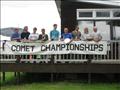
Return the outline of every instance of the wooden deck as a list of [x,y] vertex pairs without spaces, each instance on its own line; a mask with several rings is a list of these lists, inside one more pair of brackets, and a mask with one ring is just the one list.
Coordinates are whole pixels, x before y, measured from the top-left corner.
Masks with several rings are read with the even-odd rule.
[[58,63],[54,64],[53,62],[53,64],[49,63],[44,63],[40,64],[34,63],[35,64],[29,63],[0,63],[1,71],[2,72],[32,72],[47,73],[120,73],[120,64],[111,64],[95,63]]

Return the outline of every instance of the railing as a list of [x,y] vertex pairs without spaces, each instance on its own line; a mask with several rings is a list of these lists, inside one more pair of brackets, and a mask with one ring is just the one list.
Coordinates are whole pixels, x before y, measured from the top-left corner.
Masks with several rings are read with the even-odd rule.
[[[54,63],[61,62],[63,63],[68,62],[72,63],[73,61],[74,63],[83,62],[89,60],[93,60],[91,61],[95,63],[96,62],[102,63],[100,62],[104,63],[102,62],[107,63],[107,62],[116,63],[120,63],[120,41],[115,41],[115,40],[113,41],[108,41],[107,50],[107,54],[105,55],[97,55],[93,54],[95,55],[81,54],[68,54],[60,55],[62,54],[52,55],[30,55],[32,56],[28,55],[19,55],[20,56],[21,60],[21,62],[28,62],[35,63],[33,62],[38,63],[43,62],[47,63],[53,59],[54,61]],[[15,62],[16,60],[16,58],[18,55],[9,55],[1,54],[0,57],[0,61],[3,62]]]

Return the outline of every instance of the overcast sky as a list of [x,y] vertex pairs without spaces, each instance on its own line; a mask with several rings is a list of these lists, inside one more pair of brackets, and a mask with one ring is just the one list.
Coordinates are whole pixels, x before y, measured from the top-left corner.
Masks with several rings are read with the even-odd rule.
[[32,28],[35,27],[37,27],[39,31],[37,32],[40,33],[40,28],[45,28],[47,33],[49,33],[49,31],[53,28],[53,24],[55,23],[58,24],[58,28],[60,31],[60,17],[56,7],[55,1],[51,1],[47,0],[49,1],[1,1],[1,28],[12,27],[18,27],[22,28],[26,25],[30,27],[29,28],[30,32],[32,32]]

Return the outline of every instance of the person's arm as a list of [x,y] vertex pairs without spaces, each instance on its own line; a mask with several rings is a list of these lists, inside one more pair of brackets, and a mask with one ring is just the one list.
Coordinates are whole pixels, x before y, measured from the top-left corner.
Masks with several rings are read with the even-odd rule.
[[57,40],[59,40],[59,35],[60,35],[58,30]]
[[48,39],[48,35],[46,33],[45,38],[44,42],[45,41],[49,40]]
[[99,41],[103,40],[102,39],[102,35],[100,33],[99,35]]
[[31,33],[28,38],[28,40],[31,40]]
[[42,38],[41,33],[38,38],[38,40],[41,40],[41,36]]
[[70,40],[71,38],[70,43],[73,41],[73,37],[71,32],[70,34]]
[[26,39],[30,39],[29,38],[30,33],[28,31],[28,34],[26,38]]
[[81,33],[80,31],[77,39],[80,40],[81,40]]
[[22,32],[21,35],[21,39],[24,39],[24,36]]

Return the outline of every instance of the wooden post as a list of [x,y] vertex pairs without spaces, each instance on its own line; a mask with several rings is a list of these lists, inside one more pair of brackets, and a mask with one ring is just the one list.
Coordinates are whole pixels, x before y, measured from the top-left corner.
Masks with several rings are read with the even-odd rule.
[[16,83],[19,84],[20,82],[20,72],[17,72],[16,76],[17,75],[16,79]]
[[17,75],[15,71],[14,73],[14,77],[18,76]]
[[51,75],[50,79],[51,77],[50,81],[53,82],[54,80],[54,73],[51,73]]
[[91,73],[88,73],[88,83],[91,84]]
[[4,83],[5,81],[5,72],[3,72],[3,79],[2,77]]

